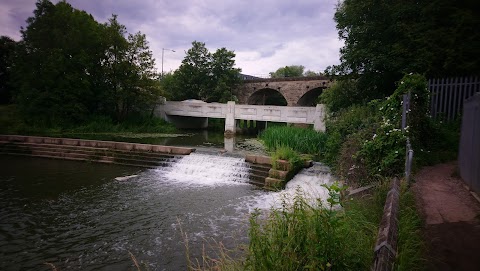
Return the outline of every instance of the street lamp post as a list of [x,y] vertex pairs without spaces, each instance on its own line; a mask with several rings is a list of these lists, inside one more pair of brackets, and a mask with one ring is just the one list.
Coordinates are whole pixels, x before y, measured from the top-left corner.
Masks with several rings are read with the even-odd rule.
[[164,76],[163,68],[164,56],[164,52],[165,50],[175,52],[175,50],[164,48],[162,48],[162,61],[161,70],[162,68],[161,73],[162,80]]

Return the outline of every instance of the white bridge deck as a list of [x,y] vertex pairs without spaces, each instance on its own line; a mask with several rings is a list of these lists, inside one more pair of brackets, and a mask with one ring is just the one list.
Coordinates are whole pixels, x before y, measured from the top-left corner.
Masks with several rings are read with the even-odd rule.
[[206,118],[226,118],[226,124],[225,130],[234,132],[235,120],[245,120],[268,121],[276,122],[297,123],[313,124],[316,131],[325,131],[324,118],[324,105],[319,104],[315,107],[270,106],[260,105],[251,105],[235,104],[235,102],[228,102],[227,104],[217,103],[191,102],[173,102],[169,101],[157,108],[157,114],[169,116],[184,116]]

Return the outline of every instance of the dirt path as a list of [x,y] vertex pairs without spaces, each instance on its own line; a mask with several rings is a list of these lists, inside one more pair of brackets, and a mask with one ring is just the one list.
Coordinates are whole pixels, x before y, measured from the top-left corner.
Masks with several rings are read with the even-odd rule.
[[456,162],[452,162],[423,168],[414,178],[415,182],[412,187],[416,195],[417,205],[425,220],[424,234],[428,251],[429,270],[480,270],[480,204],[464,186],[462,181],[457,177],[452,176],[456,168]]

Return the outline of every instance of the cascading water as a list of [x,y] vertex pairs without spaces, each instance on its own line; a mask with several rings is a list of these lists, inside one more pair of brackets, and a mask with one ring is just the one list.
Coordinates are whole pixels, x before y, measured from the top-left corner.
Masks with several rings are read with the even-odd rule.
[[[184,157],[167,170],[165,177],[174,182],[179,182],[190,185],[221,185],[244,184],[248,182],[248,175],[249,169],[247,164],[243,158],[239,158],[223,156],[216,156],[205,154],[192,153],[192,154]],[[163,171],[165,169],[158,169],[159,171]]]
[[220,242],[228,248],[247,242],[248,221],[249,213],[257,208],[266,210],[279,205],[284,198],[292,198],[301,186],[307,197],[314,201],[318,197],[325,197],[326,193],[321,184],[330,182],[330,175],[319,165],[302,171],[289,182],[285,190],[278,192],[265,191],[248,183],[248,165],[242,158],[194,153],[179,159],[171,159],[169,166],[142,171],[111,165],[92,164],[43,159],[0,156],[0,164],[4,165],[4,170],[0,174],[0,270],[32,270],[45,269],[44,261],[52,263],[60,270],[130,270],[133,266],[128,251],[152,270],[185,270],[186,266],[184,237],[180,232],[180,226],[187,235],[191,258],[201,258],[204,243]]

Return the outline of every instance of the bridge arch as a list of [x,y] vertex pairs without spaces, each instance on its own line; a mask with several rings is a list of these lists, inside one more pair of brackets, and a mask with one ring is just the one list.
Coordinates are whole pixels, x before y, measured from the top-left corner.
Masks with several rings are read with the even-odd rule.
[[277,90],[270,88],[263,88],[258,90],[257,90],[250,95],[247,100],[247,104],[252,105],[269,105],[286,106],[288,103],[285,97],[282,93]]
[[317,103],[319,95],[323,92],[324,88],[318,87],[316,88],[310,89],[310,90],[303,94],[300,98],[297,103],[298,106],[315,106]]
[[322,90],[330,86],[331,82],[327,77],[321,76],[317,76],[315,77],[279,78],[271,78],[265,79],[259,78],[246,80],[237,88],[235,92],[238,98],[238,102],[241,104],[251,104],[257,101],[262,90],[267,89],[272,89],[269,91],[275,91],[281,94],[285,99],[288,106],[299,106],[303,104],[311,104],[312,101],[316,99],[315,95],[320,94]]

